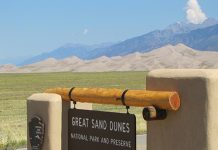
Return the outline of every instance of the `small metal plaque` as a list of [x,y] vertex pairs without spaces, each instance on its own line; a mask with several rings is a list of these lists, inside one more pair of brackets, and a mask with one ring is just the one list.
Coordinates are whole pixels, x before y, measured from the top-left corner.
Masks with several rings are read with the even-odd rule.
[[37,116],[34,116],[29,123],[29,132],[30,142],[32,149],[33,150],[41,150],[44,138],[45,125],[44,124],[41,118]]
[[136,150],[136,120],[135,115],[131,114],[127,114],[107,112],[94,111],[86,110],[70,109],[68,116],[68,150],[104,150]]

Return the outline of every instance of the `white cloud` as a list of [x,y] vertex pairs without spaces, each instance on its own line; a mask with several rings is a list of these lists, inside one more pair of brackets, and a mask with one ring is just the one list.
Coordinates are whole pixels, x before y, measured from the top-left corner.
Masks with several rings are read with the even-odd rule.
[[88,34],[88,30],[89,31],[86,27],[83,31],[83,35],[84,35]]
[[186,17],[189,22],[195,24],[200,24],[204,22],[207,18],[207,17],[203,11],[202,11],[200,6],[197,0],[188,0],[187,4],[186,13]]

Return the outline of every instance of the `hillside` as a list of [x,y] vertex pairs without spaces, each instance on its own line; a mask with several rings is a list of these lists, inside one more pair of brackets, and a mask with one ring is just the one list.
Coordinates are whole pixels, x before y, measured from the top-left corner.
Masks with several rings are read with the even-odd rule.
[[65,71],[82,72],[93,72],[116,71],[144,71],[157,69],[164,68],[218,68],[218,52],[204,51],[198,51],[186,46],[183,44],[178,44],[175,46],[171,45],[167,45],[161,48],[145,53],[141,53],[137,52],[123,56],[117,56],[109,58],[110,57],[103,56],[96,59],[90,60],[82,60],[75,56],[60,60],[52,58],[47,59],[43,61],[36,63],[17,68],[18,67],[7,67],[7,69],[0,67],[0,72],[61,72]]
[[96,49],[94,50],[98,53],[90,54],[90,58],[94,58],[99,57],[104,55],[110,57],[121,55],[121,56],[129,54],[135,52],[147,52],[157,48],[163,47],[165,45],[170,44],[175,45],[181,43],[182,43],[192,48],[204,51],[218,51],[218,24],[216,24],[211,26],[203,28],[192,30],[190,31],[186,30],[183,32],[179,32],[175,29],[170,29],[168,28],[164,30],[157,30],[144,35],[129,39],[122,42],[103,49],[101,48]]
[[72,56],[76,56],[82,59],[86,59],[90,58],[88,56],[89,53],[93,53],[93,50],[99,48],[103,48],[111,45],[113,43],[101,43],[103,44],[92,45],[74,44],[67,44],[56,49],[45,53],[43,53],[34,57],[27,59],[17,65],[21,66],[34,63],[45,60],[45,59],[52,58],[58,59],[58,60],[66,58]]
[[97,58],[103,56],[111,57],[116,56],[122,56],[130,54],[136,52],[140,52],[142,53],[150,51],[154,49],[162,47],[168,44],[175,45],[179,43],[182,43],[194,49],[203,50],[218,51],[218,32],[217,34],[218,28],[218,22],[214,19],[207,19],[204,23],[200,24],[194,24],[183,22],[178,22],[171,25],[162,30],[156,30],[136,37],[130,38],[124,41],[112,44],[113,43],[109,43],[97,45],[92,45],[70,44],[64,45],[57,49],[51,51],[28,59],[19,64],[21,66],[41,61],[50,58],[54,58],[60,60],[71,56],[75,56],[79,58],[88,60]]

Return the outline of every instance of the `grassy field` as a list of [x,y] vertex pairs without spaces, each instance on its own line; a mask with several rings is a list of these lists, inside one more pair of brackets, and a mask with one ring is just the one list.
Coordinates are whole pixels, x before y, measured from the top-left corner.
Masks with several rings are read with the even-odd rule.
[[[69,73],[41,73],[35,74],[0,74],[0,149],[12,149],[26,145],[26,98],[32,94],[38,92],[43,92],[45,89],[53,87],[103,87],[110,88],[133,89],[145,89],[145,80],[146,72],[119,72],[97,73]],[[141,111],[142,113],[142,108],[136,108],[130,107],[130,113],[135,113],[137,117],[137,133],[142,133],[146,132],[146,122],[142,118]],[[116,106],[100,105],[94,105],[94,110],[100,110],[118,112],[126,112],[125,107]]]

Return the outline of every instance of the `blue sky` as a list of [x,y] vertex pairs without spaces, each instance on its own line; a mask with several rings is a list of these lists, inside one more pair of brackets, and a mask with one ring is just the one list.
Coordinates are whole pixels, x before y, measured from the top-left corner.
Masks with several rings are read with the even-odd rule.
[[[185,20],[186,16],[185,11],[187,0],[106,0],[33,0],[0,0],[0,63],[9,63],[19,58],[19,59],[31,56],[55,49],[67,43],[74,43],[95,44],[105,42],[115,42],[127,39],[139,35],[143,34],[155,29],[161,29],[174,22]],[[218,12],[217,8],[218,4],[218,0],[199,0],[200,5],[205,14],[209,17],[218,18]]]

